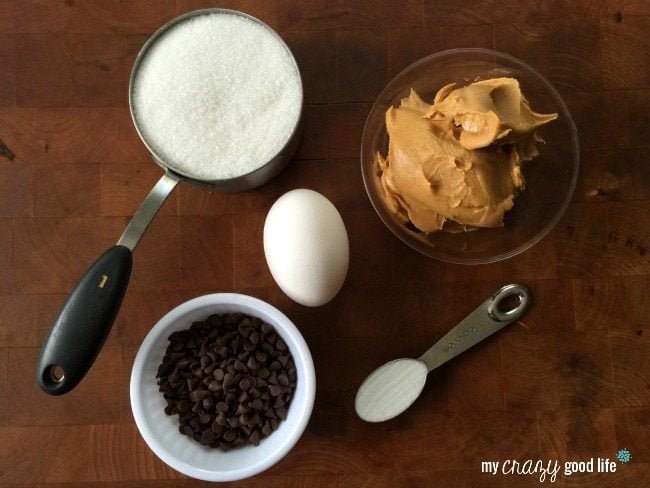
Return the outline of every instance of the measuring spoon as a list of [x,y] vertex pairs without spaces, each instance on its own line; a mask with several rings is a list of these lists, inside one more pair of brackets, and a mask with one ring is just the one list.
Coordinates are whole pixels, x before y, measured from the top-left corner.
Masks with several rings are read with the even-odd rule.
[[[478,307],[417,359],[407,358],[398,359],[388,362],[371,373],[360,386],[355,399],[355,409],[359,417],[368,422],[380,422],[392,419],[403,412],[414,403],[423,390],[428,373],[470,348],[524,315],[529,308],[532,300],[532,293],[526,286],[518,284],[510,284],[503,287]],[[504,310],[508,297],[517,297],[520,302],[513,308]]]

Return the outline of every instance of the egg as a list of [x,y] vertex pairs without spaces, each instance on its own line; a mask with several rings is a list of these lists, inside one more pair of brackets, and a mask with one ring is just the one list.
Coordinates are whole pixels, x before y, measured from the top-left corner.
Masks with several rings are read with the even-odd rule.
[[263,236],[264,251],[267,263],[273,278],[285,294],[293,300],[305,306],[320,306],[332,300],[340,290],[347,275],[349,264],[349,244],[348,235],[340,213],[328,199],[319,193],[308,189],[296,189],[283,194],[270,208],[265,221]]

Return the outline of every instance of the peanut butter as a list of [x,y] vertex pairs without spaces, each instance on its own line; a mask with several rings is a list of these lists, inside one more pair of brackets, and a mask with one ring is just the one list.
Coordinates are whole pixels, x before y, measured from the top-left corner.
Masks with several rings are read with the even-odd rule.
[[538,127],[557,118],[557,114],[540,114],[533,112],[521,91],[517,80],[512,78],[497,78],[478,82],[457,89],[453,83],[438,90],[432,105],[427,104],[412,90],[399,106],[389,108],[386,113],[386,125],[389,138],[389,146],[386,158],[378,153],[376,160],[386,203],[389,209],[404,223],[410,222],[422,232],[429,233],[439,230],[461,231],[482,227],[498,227],[503,225],[504,213],[512,208],[516,193],[525,187],[521,169],[522,163],[538,156],[536,144],[542,140],[534,133]]

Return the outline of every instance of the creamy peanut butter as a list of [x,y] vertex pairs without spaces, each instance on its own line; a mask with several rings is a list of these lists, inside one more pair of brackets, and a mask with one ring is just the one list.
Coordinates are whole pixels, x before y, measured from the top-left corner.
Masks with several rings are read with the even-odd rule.
[[412,90],[399,106],[389,108],[386,113],[386,125],[389,138],[389,146],[386,158],[378,153],[376,159],[387,206],[403,223],[410,222],[422,232],[428,233],[443,229],[452,231],[465,230],[481,227],[500,227],[503,223],[504,213],[512,208],[515,196],[519,190],[524,188],[524,179],[521,172],[522,163],[538,156],[536,143],[542,140],[534,133],[539,126],[557,118],[557,114],[540,114],[533,112],[521,91],[517,80],[512,78],[497,78],[478,82],[456,89],[452,83],[438,90],[432,105],[427,104]]

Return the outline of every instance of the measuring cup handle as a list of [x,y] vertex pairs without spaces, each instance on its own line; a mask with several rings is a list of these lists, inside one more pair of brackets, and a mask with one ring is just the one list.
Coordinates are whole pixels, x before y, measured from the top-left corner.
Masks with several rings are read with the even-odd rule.
[[125,246],[115,245],[108,249],[88,270],[75,287],[52,324],[40,354],[37,367],[37,380],[40,387],[47,393],[53,395],[60,395],[70,391],[81,381],[93,363],[103,344],[111,328],[121,304],[129,281],[132,265],[132,251]]
[[147,196],[129,223],[117,245],[110,248],[92,265],[73,290],[51,327],[42,349],[37,368],[37,380],[41,388],[48,394],[59,395],[68,392],[78,384],[92,365],[110,330],[118,312],[129,281],[132,265],[132,253],[138,242],[165,200],[182,178],[167,170]]

